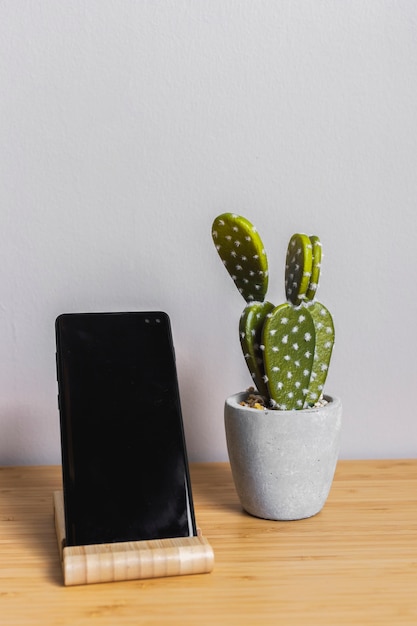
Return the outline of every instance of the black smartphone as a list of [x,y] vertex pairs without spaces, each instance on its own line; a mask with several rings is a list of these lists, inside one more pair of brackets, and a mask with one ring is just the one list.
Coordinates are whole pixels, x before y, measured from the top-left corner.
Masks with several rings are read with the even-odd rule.
[[163,312],[127,312],[123,313],[73,313],[60,315],[56,321],[57,367],[59,398],[66,540],[68,546],[192,536],[197,535],[184,435],[174,351],[169,316]]

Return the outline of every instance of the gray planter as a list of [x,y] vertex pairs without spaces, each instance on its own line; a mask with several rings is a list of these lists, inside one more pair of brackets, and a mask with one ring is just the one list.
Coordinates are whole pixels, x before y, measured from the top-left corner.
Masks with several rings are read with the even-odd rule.
[[242,506],[248,513],[261,518],[279,520],[292,520],[310,517],[318,513],[324,505],[330,490],[339,454],[342,406],[339,398],[326,396],[328,404],[320,408],[291,411],[258,410],[242,406],[238,403],[248,395],[244,392],[229,397],[225,404],[225,426],[228,451],[235,486]]

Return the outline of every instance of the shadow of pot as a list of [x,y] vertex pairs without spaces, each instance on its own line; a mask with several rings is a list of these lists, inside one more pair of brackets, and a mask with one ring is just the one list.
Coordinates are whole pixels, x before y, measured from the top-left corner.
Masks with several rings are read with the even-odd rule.
[[249,513],[260,518],[276,520],[294,520],[310,517],[321,511],[327,499],[332,483],[339,453],[342,416],[342,406],[340,398],[325,396],[327,404],[323,407],[289,411],[259,410],[238,404],[247,397],[246,391],[229,397],[225,404],[225,427],[228,452],[235,487],[242,506]]

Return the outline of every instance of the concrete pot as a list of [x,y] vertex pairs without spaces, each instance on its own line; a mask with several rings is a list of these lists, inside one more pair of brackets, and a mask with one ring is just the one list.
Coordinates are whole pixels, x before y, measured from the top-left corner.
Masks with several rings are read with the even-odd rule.
[[229,397],[225,404],[225,426],[228,451],[235,486],[242,506],[249,513],[260,518],[278,520],[294,520],[310,517],[318,513],[324,505],[330,490],[339,453],[342,410],[340,398],[325,396],[329,403],[323,407],[291,411],[259,410],[239,405],[248,395],[244,392]]

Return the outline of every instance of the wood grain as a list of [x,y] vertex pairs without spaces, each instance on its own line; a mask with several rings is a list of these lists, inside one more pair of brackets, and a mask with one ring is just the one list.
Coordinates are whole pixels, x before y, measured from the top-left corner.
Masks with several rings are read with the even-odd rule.
[[102,624],[117,626],[125,624],[146,625],[180,624],[197,626],[246,625],[324,626],[417,625],[417,460],[339,462],[329,500],[321,513],[311,519],[292,522],[274,522],[256,519],[242,512],[234,489],[228,464],[206,464],[190,465],[197,521],[214,550],[216,561],[213,573],[72,587],[64,587],[53,517],[52,492],[61,488],[60,467],[25,467],[0,469],[0,623],[9,626],[17,624],[67,625]]

